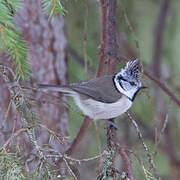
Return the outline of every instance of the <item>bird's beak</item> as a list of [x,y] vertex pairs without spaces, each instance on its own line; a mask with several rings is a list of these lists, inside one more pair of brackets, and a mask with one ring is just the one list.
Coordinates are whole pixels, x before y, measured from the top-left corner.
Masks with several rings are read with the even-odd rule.
[[147,86],[141,86],[140,89],[142,89],[149,88]]

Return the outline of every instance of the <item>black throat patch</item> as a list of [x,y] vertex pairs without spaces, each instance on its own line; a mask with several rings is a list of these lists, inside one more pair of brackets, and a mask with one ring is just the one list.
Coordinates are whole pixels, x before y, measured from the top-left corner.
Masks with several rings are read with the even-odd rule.
[[131,100],[132,101],[134,101],[135,98],[138,93],[141,89],[140,87],[134,94]]

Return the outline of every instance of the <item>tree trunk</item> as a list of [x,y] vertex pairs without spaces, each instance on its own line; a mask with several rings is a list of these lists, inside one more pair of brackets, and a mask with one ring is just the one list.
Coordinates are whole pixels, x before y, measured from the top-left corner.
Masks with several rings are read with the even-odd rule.
[[[28,58],[32,68],[32,75],[31,82],[28,86],[32,87],[35,83],[54,84],[67,84],[67,65],[66,48],[67,42],[65,32],[64,17],[60,15],[51,21],[48,20],[48,16],[44,15],[41,10],[42,9],[40,0],[24,0],[24,7],[18,10],[15,19],[16,17],[17,26],[20,27],[23,36],[27,42],[29,47],[29,56]],[[40,114],[41,120],[40,124],[45,126],[49,129],[55,132],[60,136],[68,136],[68,120],[69,120],[67,107],[65,109],[64,103],[65,99],[62,97],[62,102],[57,103],[59,105],[47,104],[38,103],[38,114]],[[4,136],[0,136],[3,141],[0,142],[3,143],[12,133],[12,129],[18,129],[22,126],[14,106],[11,106],[9,116],[8,114],[8,119],[4,121],[6,112],[10,101],[9,93],[5,84],[1,84],[0,87],[1,96],[0,101],[0,117],[1,125],[5,127],[4,130]],[[56,150],[56,151],[63,152],[67,149],[68,144],[69,143],[65,142],[61,144],[57,141],[49,141],[50,137],[49,132],[44,128],[39,128],[41,129],[36,136],[38,140],[38,144],[41,146],[45,144],[48,144]],[[19,144],[30,157],[33,149],[33,148],[29,140],[25,135],[23,140],[23,138],[18,139]],[[37,93],[34,98],[41,100],[43,95]],[[1,57],[0,62],[4,64],[5,58],[6,57]],[[53,92],[53,95],[59,96],[59,94]],[[30,167],[34,168],[33,166]]]

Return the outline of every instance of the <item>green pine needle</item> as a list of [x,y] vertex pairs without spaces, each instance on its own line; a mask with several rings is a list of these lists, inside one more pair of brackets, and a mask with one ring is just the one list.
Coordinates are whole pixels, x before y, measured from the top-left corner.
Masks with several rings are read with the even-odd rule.
[[61,0],[45,0],[41,1],[43,2],[43,10],[47,15],[48,13],[50,18],[54,15],[63,14],[64,16],[66,12],[67,12],[63,6],[62,5],[60,1]]
[[24,169],[20,164],[20,162],[16,155],[14,153],[0,152],[0,179],[24,179],[23,171]]
[[25,40],[20,36],[20,32],[16,26],[15,25],[14,19],[12,15],[14,14],[16,8],[22,7],[21,6],[21,0],[15,0],[17,1],[11,0],[0,0],[0,46],[0,50],[1,50],[9,54],[11,58],[15,62],[13,63],[16,67],[16,71],[17,79],[23,78],[21,79],[25,80],[23,79],[28,79],[28,77],[31,73],[30,69],[30,65],[27,59],[28,49],[28,47]]

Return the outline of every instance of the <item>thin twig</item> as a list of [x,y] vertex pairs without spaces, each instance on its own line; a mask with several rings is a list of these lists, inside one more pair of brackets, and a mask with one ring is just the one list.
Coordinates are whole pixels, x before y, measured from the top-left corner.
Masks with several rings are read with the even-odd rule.
[[47,130],[50,134],[54,136],[61,145],[64,141],[68,141],[69,139],[70,138],[66,136],[62,136],[58,135],[58,133],[50,129],[44,125],[40,124],[38,124],[38,125]]
[[163,135],[168,123],[168,114],[166,114],[165,118],[162,129],[161,130],[159,136],[157,140],[157,142],[154,148],[153,154],[156,154],[157,152],[157,148],[160,143],[162,135]]
[[[95,126],[95,130],[97,141],[98,147],[98,151],[100,154],[101,150],[101,142],[98,129],[97,122],[95,121],[93,121]],[[103,159],[101,158],[100,157],[97,170],[99,171],[101,168],[103,163]]]
[[11,136],[5,143],[1,148],[0,151],[7,149],[6,148],[13,139],[14,138],[20,134],[27,131],[27,129],[25,128],[21,128],[23,129],[20,129],[11,135]]
[[150,169],[152,169],[156,170],[156,168],[151,154],[150,153],[149,149],[145,143],[141,132],[140,131],[140,130],[136,122],[132,117],[128,111],[127,113],[126,113],[134,126],[138,135],[139,139],[140,139],[145,151],[149,161],[150,167]]
[[[145,167],[143,163],[137,155],[132,151],[129,152],[132,153],[137,160],[141,167],[145,175],[146,180],[151,180],[149,179],[153,180],[156,180],[151,173],[151,172],[148,171]],[[160,179],[159,178],[159,180],[160,180]]]
[[84,162],[92,161],[93,160],[103,157],[105,155],[107,155],[107,151],[105,150],[104,152],[96,156],[89,158],[81,159],[77,159],[70,157],[66,155],[64,155],[65,158],[79,163]]
[[6,110],[5,117],[5,122],[7,120],[11,107],[13,101],[11,100],[13,99],[11,99],[8,105],[7,112]]
[[63,160],[65,163],[72,176],[73,176],[75,180],[79,180],[78,179],[72,170],[67,161],[64,157]]
[[140,58],[140,51],[139,42],[134,30],[133,26],[132,26],[130,21],[124,9],[124,17],[127,24],[130,30],[134,37],[137,50],[137,57]]

